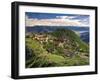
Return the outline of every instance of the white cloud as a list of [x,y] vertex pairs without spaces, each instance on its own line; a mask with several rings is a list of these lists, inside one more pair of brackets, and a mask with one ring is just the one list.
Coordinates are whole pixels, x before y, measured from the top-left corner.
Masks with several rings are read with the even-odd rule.
[[61,19],[71,19],[77,17],[75,16],[56,16],[56,18]]
[[[75,20],[71,19],[76,17],[74,16],[56,16],[56,18],[54,19],[38,19],[28,18],[26,15],[26,26],[32,26],[39,25],[52,26],[85,26],[83,27],[87,26],[88,26],[88,25],[82,22],[79,21],[81,20],[73,19]],[[85,21],[84,20],[84,22],[85,22]]]

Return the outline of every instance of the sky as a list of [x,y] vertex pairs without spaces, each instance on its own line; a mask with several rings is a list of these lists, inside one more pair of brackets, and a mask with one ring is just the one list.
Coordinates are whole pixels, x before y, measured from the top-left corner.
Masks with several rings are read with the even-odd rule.
[[89,27],[89,15],[83,15],[81,14],[82,15],[77,14],[79,15],[75,14],[61,14],[55,13],[57,14],[53,13],[42,13],[30,12],[26,12],[25,15],[26,26],[33,26],[40,25],[44,26],[42,25],[47,26],[78,26],[85,27]]

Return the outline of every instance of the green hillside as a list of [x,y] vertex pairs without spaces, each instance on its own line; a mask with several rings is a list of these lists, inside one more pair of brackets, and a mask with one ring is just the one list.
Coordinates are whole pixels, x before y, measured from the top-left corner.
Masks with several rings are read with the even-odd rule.
[[37,33],[39,34],[31,33],[26,33],[26,42],[25,40],[26,44],[26,68],[43,67],[54,67],[58,66],[56,67],[65,66],[75,66],[88,65],[89,63],[89,47],[86,43],[81,40],[79,36],[74,33],[73,31],[66,29],[67,30],[63,29],[57,29],[56,31],[49,33]]
[[70,45],[72,43],[76,43],[79,47],[80,49],[84,51],[88,51],[89,50],[89,46],[84,42],[80,39],[80,38],[76,33],[72,31],[67,29],[68,30],[63,29],[60,29],[56,30],[56,31],[52,33],[52,35],[58,38],[59,40],[59,38],[64,39],[70,40]]

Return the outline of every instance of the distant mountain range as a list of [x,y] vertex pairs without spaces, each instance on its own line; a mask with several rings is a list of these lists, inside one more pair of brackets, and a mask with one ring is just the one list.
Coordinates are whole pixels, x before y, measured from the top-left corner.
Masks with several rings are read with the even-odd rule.
[[81,39],[87,43],[89,43],[89,32],[85,32],[80,34]]
[[56,30],[61,28],[64,29],[68,29],[74,31],[79,32],[80,36],[80,37],[84,42],[89,43],[89,27],[85,27],[71,26],[34,26],[32,27],[26,27],[26,32],[30,32],[39,33],[47,33],[45,32],[49,33],[47,32],[52,32]]
[[40,33],[45,32],[50,32],[54,31],[59,28],[69,29],[75,31],[89,31],[89,27],[85,27],[71,26],[34,26],[32,27],[26,27],[26,32],[38,32],[38,33],[42,32]]

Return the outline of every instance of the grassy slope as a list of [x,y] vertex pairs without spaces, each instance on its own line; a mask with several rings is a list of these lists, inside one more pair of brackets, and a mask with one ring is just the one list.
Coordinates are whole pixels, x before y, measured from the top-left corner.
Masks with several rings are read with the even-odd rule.
[[35,40],[33,40],[29,38],[27,38],[26,41],[26,46],[31,49],[32,49],[33,53],[32,52],[33,56],[31,59],[30,59],[26,61],[26,67],[39,67],[52,66],[50,65],[55,66],[59,65],[57,66],[59,66],[63,64],[65,60],[64,57],[63,57],[59,55],[54,55],[56,54],[53,55],[49,53],[44,49],[40,43]]

